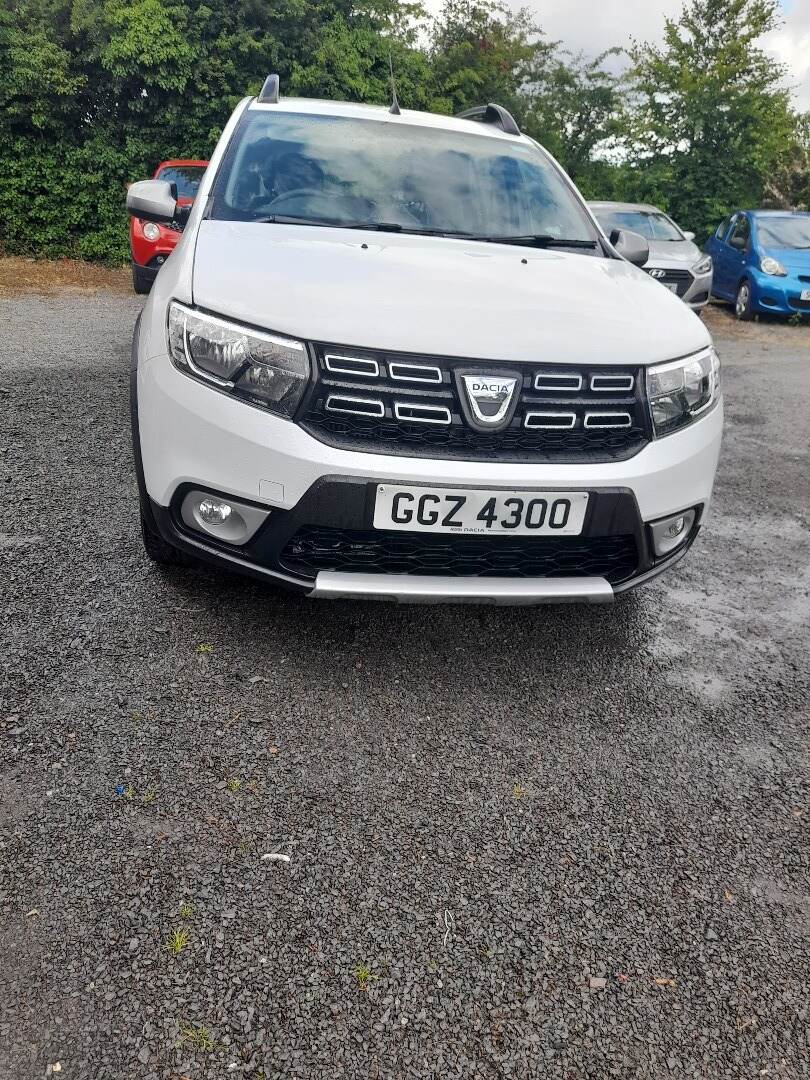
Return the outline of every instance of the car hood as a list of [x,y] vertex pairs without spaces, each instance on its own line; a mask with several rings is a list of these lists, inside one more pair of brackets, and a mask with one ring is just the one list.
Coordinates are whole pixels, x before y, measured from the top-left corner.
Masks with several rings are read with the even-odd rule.
[[700,261],[702,254],[697,245],[691,241],[663,241],[649,240],[650,258],[647,265],[654,266],[663,266],[670,264],[679,266],[683,265],[691,266]]
[[275,224],[202,221],[196,241],[193,275],[193,300],[199,306],[282,334],[340,345],[511,362],[637,364],[663,361],[704,348],[711,340],[704,325],[680,300],[627,262],[554,251],[436,238]]
[[793,248],[783,249],[769,247],[765,249],[761,249],[762,253],[762,257],[768,256],[773,258],[780,262],[786,269],[791,270],[810,273],[810,250],[805,250]]

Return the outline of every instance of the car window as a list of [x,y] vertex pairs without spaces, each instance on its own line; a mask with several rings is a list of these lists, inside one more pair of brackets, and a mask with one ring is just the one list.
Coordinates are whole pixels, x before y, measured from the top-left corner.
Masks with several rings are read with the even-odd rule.
[[715,234],[715,238],[722,241],[726,237],[733,218],[728,217],[719,226]]
[[471,122],[470,133],[398,122],[349,117],[248,110],[227,151],[214,188],[210,218],[258,222],[276,217],[295,217],[312,224],[362,225],[382,222],[410,232],[440,231],[492,236],[539,234],[591,242],[597,238],[588,216],[553,163],[532,144],[479,134]]
[[179,198],[195,198],[204,173],[206,168],[199,166],[167,166],[159,171],[157,179],[176,184]]
[[728,243],[733,247],[740,250],[744,250],[748,243],[750,236],[750,222],[747,215],[742,214],[737,218],[732,232],[729,238]]
[[595,215],[608,236],[615,229],[634,231],[649,240],[670,241],[683,241],[685,238],[679,228],[664,213],[638,210],[615,210],[595,209]]
[[757,231],[760,242],[765,246],[781,249],[810,249],[810,215],[804,216],[786,216],[763,217],[757,218]]

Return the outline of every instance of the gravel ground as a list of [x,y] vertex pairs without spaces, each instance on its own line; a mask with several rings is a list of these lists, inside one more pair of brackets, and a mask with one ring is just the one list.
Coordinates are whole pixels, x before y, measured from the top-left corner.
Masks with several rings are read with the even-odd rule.
[[808,732],[810,613],[810,327],[738,326],[722,311],[709,314],[724,358],[729,421],[713,516],[699,544],[678,570],[614,607],[590,609],[401,608],[280,598],[256,584],[205,570],[159,571],[140,550],[127,417],[128,349],[139,301],[115,291],[0,298],[0,480],[3,484],[0,746],[0,1077],[138,1080],[217,1078],[694,1077],[704,1080],[808,1076],[810,738]]

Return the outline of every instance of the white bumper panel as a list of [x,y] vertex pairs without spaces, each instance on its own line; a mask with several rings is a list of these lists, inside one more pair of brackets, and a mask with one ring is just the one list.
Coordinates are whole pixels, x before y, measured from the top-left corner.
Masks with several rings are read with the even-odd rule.
[[320,442],[292,423],[276,418],[196,382],[176,370],[165,354],[138,363],[138,400],[142,455],[147,492],[159,504],[167,507],[178,484],[191,483],[289,510],[321,476],[340,476],[458,487],[468,486],[546,488],[626,488],[634,491],[643,521],[649,521],[710,500],[722,434],[722,404],[691,428],[652,443],[628,461],[603,464],[493,463],[377,455],[336,449]]
[[523,606],[546,604],[573,603],[591,604],[610,603],[614,600],[614,591],[608,581],[601,577],[543,579],[435,577],[410,575],[322,572],[317,575],[315,587],[308,596],[319,599],[381,600],[420,604],[477,604]]

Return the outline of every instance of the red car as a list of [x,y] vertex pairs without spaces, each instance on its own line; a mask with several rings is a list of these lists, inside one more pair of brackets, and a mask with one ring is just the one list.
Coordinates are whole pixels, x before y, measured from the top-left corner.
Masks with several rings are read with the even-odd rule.
[[[179,240],[181,233],[181,225],[167,226],[130,217],[130,237],[133,285],[135,292],[141,294],[148,293],[159,270]],[[208,162],[203,160],[174,159],[165,161],[158,165],[153,177],[176,185],[178,206],[184,207],[192,204]]]

